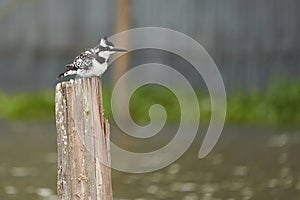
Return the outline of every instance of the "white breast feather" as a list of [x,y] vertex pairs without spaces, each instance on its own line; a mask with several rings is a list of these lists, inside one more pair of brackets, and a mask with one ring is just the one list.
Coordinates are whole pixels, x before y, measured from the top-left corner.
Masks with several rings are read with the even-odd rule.
[[106,71],[108,66],[106,62],[105,62],[101,64],[94,59],[92,61],[92,67],[88,70],[79,70],[77,74],[80,76],[85,77],[100,76]]

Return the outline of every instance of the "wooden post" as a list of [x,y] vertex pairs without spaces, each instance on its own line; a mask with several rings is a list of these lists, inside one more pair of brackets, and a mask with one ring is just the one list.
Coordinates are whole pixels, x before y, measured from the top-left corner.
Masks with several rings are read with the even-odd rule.
[[[116,25],[115,29],[117,33],[124,31],[129,30],[131,26],[132,19],[131,15],[132,11],[131,12],[132,6],[132,1],[130,0],[117,0],[116,21]],[[114,62],[115,67],[113,69],[113,75],[112,79],[113,85],[117,83],[117,82],[121,77],[124,74],[128,71],[130,66],[131,58],[130,54],[129,53],[121,57]],[[128,34],[126,34],[121,38],[116,38],[116,42],[117,46],[130,50],[131,40],[131,39]],[[123,94],[118,94],[122,97],[119,99],[117,99],[117,103],[121,105],[123,103],[123,99],[126,99],[127,83],[120,85],[122,92],[123,90]],[[118,114],[120,120],[126,123],[128,119],[125,117],[126,115],[124,111],[120,111]]]
[[83,78],[72,80],[66,82],[58,83],[56,87],[56,117],[58,153],[58,178],[57,187],[59,200],[112,200],[112,196],[110,158],[110,139],[110,129],[108,121],[104,117],[102,98],[102,93],[101,80],[96,77],[91,78]]
[[[116,27],[116,33],[120,32],[125,31],[130,29],[131,25],[131,10],[132,4],[131,0],[118,0],[117,3]],[[130,64],[130,54],[127,54],[121,58],[120,59],[115,61],[115,65],[118,66],[112,69],[114,69],[113,76],[113,80],[114,84],[128,69]],[[118,37],[116,43],[121,47],[128,48],[130,45],[130,39],[131,38],[127,37],[120,40]]]

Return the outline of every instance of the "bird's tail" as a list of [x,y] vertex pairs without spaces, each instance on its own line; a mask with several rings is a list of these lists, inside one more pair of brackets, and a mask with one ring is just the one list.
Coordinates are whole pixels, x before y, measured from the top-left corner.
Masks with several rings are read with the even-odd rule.
[[67,76],[76,75],[77,71],[72,69],[69,69],[64,72],[58,75],[58,78],[67,77]]
[[76,71],[77,69],[74,64],[67,64],[66,66],[67,70],[64,72],[60,74],[59,74],[57,78],[67,77],[66,76],[77,74],[76,73]]

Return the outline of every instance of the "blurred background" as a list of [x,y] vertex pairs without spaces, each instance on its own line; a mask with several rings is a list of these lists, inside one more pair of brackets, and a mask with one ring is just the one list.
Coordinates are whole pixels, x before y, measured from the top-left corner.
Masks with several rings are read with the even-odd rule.
[[[206,158],[199,160],[197,154],[210,118],[210,102],[208,92],[202,79],[185,60],[171,53],[152,49],[140,50],[126,54],[112,64],[103,77],[105,114],[114,125],[110,109],[110,94],[116,79],[129,69],[140,64],[155,62],[166,64],[176,69],[186,77],[193,86],[198,96],[201,112],[201,129],[192,147],[177,161],[165,169],[152,173],[136,175],[113,171],[113,189],[115,199],[183,199],[187,200],[208,199],[300,199],[300,162],[298,158],[300,139],[299,127],[300,117],[300,43],[298,39],[299,33],[300,15],[298,11],[300,4],[299,0],[254,0],[250,1],[232,0],[150,0],[71,0],[52,1],[40,0],[0,0],[0,164],[0,199],[56,199],[56,135],[54,117],[54,90],[57,75],[63,71],[66,64],[71,62],[76,55],[86,48],[95,46],[103,36],[110,36],[118,32],[134,28],[150,26],[168,28],[184,33],[199,42],[207,51],[217,64],[225,84],[228,100],[227,116],[225,128],[219,142],[211,153]],[[175,97],[168,89],[157,86],[144,86],[136,92],[132,98],[130,108],[133,119],[138,123],[143,124],[149,122],[148,109],[153,103],[160,103],[166,108],[168,115],[168,124],[159,135],[160,139],[149,140],[141,145],[150,149],[167,143],[176,128],[180,118],[179,106]],[[113,125],[112,136],[114,141],[127,140],[121,146],[133,150],[139,146],[134,144],[135,140],[122,136],[123,132]],[[115,45],[122,47],[122,43],[131,41],[123,41]]]

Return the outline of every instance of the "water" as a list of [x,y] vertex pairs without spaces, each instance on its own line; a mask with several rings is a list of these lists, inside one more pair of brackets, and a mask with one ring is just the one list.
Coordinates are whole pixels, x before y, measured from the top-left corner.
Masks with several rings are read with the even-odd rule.
[[[299,160],[300,146],[300,133],[296,131],[290,131],[286,132],[260,128],[226,128],[214,150],[206,158],[199,160],[197,155],[201,138],[197,138],[191,148],[177,161],[164,169],[155,172],[144,174],[131,174],[112,170],[114,199],[178,199],[189,200],[204,199],[211,200],[224,199],[228,200],[241,199],[300,199],[300,164]],[[1,123],[0,144],[0,200],[16,199],[29,200],[56,200],[56,173],[57,169],[56,136],[54,125],[48,124],[9,124]],[[134,146],[128,142],[126,146]],[[170,128],[170,133],[174,128]]]

